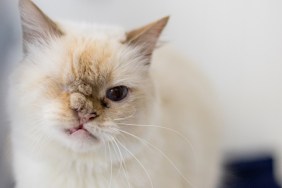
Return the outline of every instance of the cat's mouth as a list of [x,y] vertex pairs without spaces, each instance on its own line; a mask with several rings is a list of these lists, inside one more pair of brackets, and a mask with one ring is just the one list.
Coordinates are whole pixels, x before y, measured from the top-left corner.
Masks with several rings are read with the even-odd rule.
[[86,129],[85,128],[83,124],[81,124],[77,127],[76,127],[69,129],[66,130],[66,133],[71,136],[80,137],[91,138],[97,140],[98,140],[98,137],[93,134]]

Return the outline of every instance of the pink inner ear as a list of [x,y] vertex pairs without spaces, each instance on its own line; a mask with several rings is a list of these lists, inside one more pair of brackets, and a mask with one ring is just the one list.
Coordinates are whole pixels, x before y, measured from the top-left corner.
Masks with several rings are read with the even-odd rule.
[[152,53],[155,48],[156,45],[160,35],[165,27],[169,19],[169,17],[167,16],[157,21],[137,29],[131,31],[127,33],[127,38],[125,42],[126,43],[127,43],[134,46],[138,46],[142,47],[142,53],[146,56],[151,56]]

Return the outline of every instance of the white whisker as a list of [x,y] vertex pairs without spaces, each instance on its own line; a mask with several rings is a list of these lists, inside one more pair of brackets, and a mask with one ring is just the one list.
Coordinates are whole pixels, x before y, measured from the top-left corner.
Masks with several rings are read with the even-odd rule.
[[129,119],[133,117],[135,115],[136,111],[136,109],[131,115],[121,118],[117,118],[113,120],[115,121],[119,121]]
[[107,147],[109,152],[110,160],[110,165],[111,163],[110,167],[111,166],[110,171],[111,173],[110,172],[110,177],[109,186],[107,187],[111,188],[112,184],[113,169],[113,165],[111,152],[109,142],[107,142]]
[[116,129],[116,130],[133,137],[137,139],[143,143],[144,143],[150,146],[159,152],[160,152],[160,153],[173,167],[177,172],[186,182],[187,183],[192,187],[194,187],[191,181],[181,173],[181,172],[172,161],[164,152],[157,147],[152,144],[146,140],[142,139],[135,135],[119,129]]
[[138,158],[130,151],[116,138],[115,140],[116,140],[119,145],[123,148],[134,158],[144,171],[146,174],[150,183],[151,187],[152,188],[154,188],[154,186],[151,178],[148,172],[144,166]]
[[199,166],[198,161],[196,156],[197,156],[196,148],[195,150],[194,146],[190,140],[183,134],[182,133],[171,128],[166,127],[162,126],[154,125],[142,125],[138,124],[124,123],[117,123],[118,125],[127,126],[145,127],[149,127],[158,128],[165,130],[170,131],[173,133],[174,133],[179,136],[188,144],[191,149],[192,157],[193,161],[196,161],[192,164],[196,164],[195,165],[196,172],[198,172],[198,164]]
[[[114,151],[115,156],[118,157],[117,155],[119,155],[118,150],[117,152],[116,145],[114,143],[114,137],[109,135],[110,138],[111,136],[112,140],[108,142],[111,144]],[[120,160],[117,161],[119,161],[119,165],[118,174],[122,169],[122,164]]]
[[127,172],[127,170],[124,160],[124,158],[118,145],[117,142],[113,136],[113,141],[115,144],[119,152],[119,154],[121,158],[121,163],[120,163],[122,168],[123,168],[124,175],[128,185],[128,188],[131,188],[131,184],[130,184]]

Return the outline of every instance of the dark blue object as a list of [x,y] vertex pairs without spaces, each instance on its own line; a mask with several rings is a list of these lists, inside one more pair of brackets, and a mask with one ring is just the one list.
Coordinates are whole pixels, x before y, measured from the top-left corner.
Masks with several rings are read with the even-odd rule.
[[267,156],[263,156],[254,158],[254,157],[246,159],[237,160],[229,162],[226,165],[226,174],[230,177],[226,177],[221,188],[281,188],[275,179],[274,174],[274,163],[275,165],[273,158],[269,155]]

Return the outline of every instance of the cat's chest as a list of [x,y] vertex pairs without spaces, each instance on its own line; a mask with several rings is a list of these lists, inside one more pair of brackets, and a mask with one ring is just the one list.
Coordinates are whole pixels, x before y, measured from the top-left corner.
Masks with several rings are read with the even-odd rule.
[[44,176],[46,177],[44,181],[47,186],[43,187],[46,188],[51,188],[49,187],[56,188],[109,188],[107,187],[116,188],[120,188],[124,187],[123,182],[119,180],[119,175],[116,171],[115,169],[108,169],[103,171],[93,170],[93,168],[82,167],[78,166],[71,166],[69,167],[58,167],[56,170],[56,167],[50,168],[51,169],[45,171],[43,175]]
[[29,158],[25,158],[25,156],[21,154],[22,158],[16,158],[15,160],[18,165],[15,170],[16,175],[18,184],[17,184],[16,188],[109,188],[107,187],[116,188],[123,188],[122,182],[119,181],[117,174],[112,174],[110,170],[103,172],[95,172],[89,169],[80,167],[74,165],[70,165],[67,167],[63,165],[63,161],[59,164],[50,164],[38,163],[33,160]]
[[[88,173],[88,174],[84,171],[79,171],[78,169],[74,169],[71,171],[65,172],[67,171],[57,171],[54,167],[53,170],[49,170],[41,171],[37,171],[37,175],[31,173],[25,178],[30,179],[30,185],[28,181],[25,187],[17,187],[20,188],[51,188],[49,187],[56,188],[109,188],[107,187],[116,188],[120,188],[124,187],[124,182],[120,181],[117,174],[112,174],[107,172],[103,173]],[[35,178],[29,178],[33,176]]]

